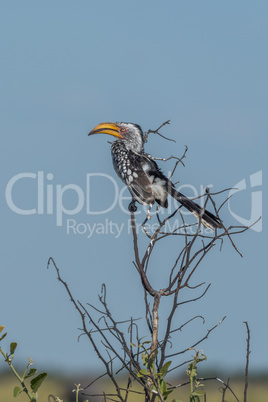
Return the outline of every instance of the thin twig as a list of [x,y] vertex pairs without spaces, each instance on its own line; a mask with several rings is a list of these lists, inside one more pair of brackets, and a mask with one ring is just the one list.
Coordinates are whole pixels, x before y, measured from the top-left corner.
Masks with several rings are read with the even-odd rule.
[[150,133],[157,134],[163,138],[170,141],[177,142],[173,139],[170,139],[166,137],[159,133],[159,131],[163,126],[168,125],[170,124],[170,120],[169,120],[165,122],[160,125],[156,130],[152,130],[150,129],[146,132],[145,133],[144,138],[144,142],[145,144],[148,140],[148,137]]
[[208,338],[209,334],[219,326],[226,318],[226,316],[224,316],[220,322],[213,327],[211,329],[207,330],[207,334],[205,336],[190,347],[187,348],[179,352],[174,353],[166,356],[166,358],[168,358],[182,354],[183,354],[193,348],[195,348],[195,347],[206,339]]
[[248,382],[248,374],[249,364],[250,346],[250,331],[247,320],[243,323],[246,325],[247,335],[247,345],[246,360],[245,375],[245,379],[244,396],[244,402],[247,402],[247,398]]
[[[202,378],[197,378],[196,382],[197,381],[208,381],[215,380],[219,382],[225,386],[227,388],[228,388],[238,402],[239,402],[239,400],[232,389],[231,390],[230,386],[220,379],[221,378],[215,377],[204,378],[200,377]],[[168,390],[175,389],[182,387],[186,385],[190,384],[190,381],[188,381],[181,384],[176,385],[178,386],[168,387]]]

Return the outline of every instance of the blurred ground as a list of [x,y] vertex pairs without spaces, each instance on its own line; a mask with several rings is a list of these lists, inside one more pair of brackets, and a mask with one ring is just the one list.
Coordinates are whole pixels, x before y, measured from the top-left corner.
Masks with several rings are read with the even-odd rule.
[[[74,384],[80,383],[83,388],[93,380],[92,375],[85,376],[63,377],[56,375],[49,375],[41,387],[38,396],[38,402],[54,402],[54,398],[48,399],[49,395],[60,398],[64,402],[75,402],[75,393],[71,391],[76,388]],[[247,402],[267,402],[268,388],[268,373],[264,375],[252,375],[249,382],[248,393],[248,398]],[[14,386],[18,384],[17,379],[11,374],[3,370],[0,374],[0,402],[14,402],[13,393]],[[216,381],[205,381],[206,399],[209,402],[222,402],[222,393],[220,383]],[[244,383],[244,379],[242,375],[232,375],[229,384],[232,389],[240,401],[243,402]],[[108,380],[104,381],[99,381],[97,386],[92,387],[91,391],[85,390],[84,393],[95,394],[99,394],[104,391],[107,393],[113,393],[113,389],[110,382]],[[189,402],[189,387],[187,386],[173,392],[169,398],[170,402],[174,397],[185,402]],[[87,400],[90,402],[101,402],[104,398],[100,396],[96,397],[80,395],[79,402],[83,402]],[[131,402],[141,402],[145,398],[137,394],[132,394],[128,401]],[[236,401],[235,397],[228,391],[225,393],[225,401],[231,402]],[[17,402],[25,402],[29,400],[24,393],[15,398]],[[185,378],[181,378],[177,381],[173,381],[173,384],[184,382]],[[220,378],[227,383],[227,376],[224,375]],[[121,386],[124,387],[124,379],[122,378]],[[210,377],[211,373],[203,376]],[[132,387],[133,390],[138,388]]]

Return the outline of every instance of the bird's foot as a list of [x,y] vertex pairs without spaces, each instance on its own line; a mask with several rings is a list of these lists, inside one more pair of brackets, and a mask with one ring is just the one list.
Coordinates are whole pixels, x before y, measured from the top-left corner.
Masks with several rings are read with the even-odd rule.
[[146,216],[147,216],[144,222],[146,222],[151,219],[151,217],[150,212],[152,208],[152,204],[150,204],[150,205],[147,212],[146,211]]
[[144,225],[146,224],[148,220],[150,220],[152,216],[151,217],[150,212],[152,208],[153,204],[150,204],[147,212],[146,213],[146,218],[142,224],[142,226],[146,226]]
[[147,216],[147,220],[150,220],[151,218],[150,211],[148,210],[146,214]]
[[136,201],[132,200],[129,205],[128,208],[128,210],[132,213],[136,212],[137,210],[137,206],[136,208],[135,202]]
[[149,219],[150,221],[151,218],[151,214],[150,216],[149,212],[146,213],[146,218],[142,224],[142,226],[145,226]]

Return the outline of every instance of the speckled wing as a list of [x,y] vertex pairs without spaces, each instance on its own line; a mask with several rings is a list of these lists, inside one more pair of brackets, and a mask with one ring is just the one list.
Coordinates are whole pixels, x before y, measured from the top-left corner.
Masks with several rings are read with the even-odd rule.
[[137,170],[133,167],[132,174],[126,179],[126,183],[130,191],[133,196],[139,203],[144,204],[152,204],[156,201],[152,193],[152,185],[146,173],[142,170]]
[[132,195],[135,200],[142,204],[148,204],[156,202],[152,193],[152,185],[146,173],[142,168],[142,166],[139,155],[125,148],[124,144],[115,142],[112,146],[112,155],[114,168],[116,172],[121,179],[128,187]]

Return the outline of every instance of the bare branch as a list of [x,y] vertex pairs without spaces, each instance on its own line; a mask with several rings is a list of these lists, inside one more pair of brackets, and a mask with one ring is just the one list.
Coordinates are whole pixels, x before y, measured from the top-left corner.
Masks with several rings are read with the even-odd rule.
[[148,140],[148,137],[150,133],[157,134],[163,138],[170,141],[177,142],[173,139],[170,139],[166,137],[159,133],[159,131],[163,126],[168,125],[170,124],[170,120],[169,120],[165,122],[160,125],[156,130],[152,130],[150,129],[146,132],[145,133],[144,138],[144,142],[145,144]]
[[187,303],[196,301],[200,299],[206,294],[208,290],[211,285],[212,284],[209,284],[201,295],[195,298],[181,302],[178,303],[178,305],[186,304]]
[[198,318],[201,318],[203,322],[204,325],[205,321],[205,320],[203,316],[198,315],[198,316],[193,317],[179,327],[175,329],[170,331],[170,334],[178,331],[181,331],[183,327],[187,325],[189,323]]
[[[100,396],[106,401],[118,401],[127,402],[130,393],[145,395],[145,402],[153,402],[157,399],[164,401],[159,380],[162,376],[161,371],[168,358],[175,357],[185,353],[198,345],[209,337],[210,333],[224,321],[225,317],[217,324],[208,330],[202,338],[194,342],[188,342],[193,345],[181,351],[178,347],[172,354],[168,354],[175,343],[172,337],[177,335],[188,324],[200,318],[204,325],[205,319],[202,315],[197,315],[189,319],[180,326],[176,317],[176,313],[184,304],[197,301],[205,296],[211,284],[207,285],[199,291],[199,297],[194,291],[205,284],[199,280],[197,286],[193,279],[198,268],[209,252],[218,244],[221,252],[225,240],[229,241],[236,252],[242,257],[241,253],[236,246],[232,236],[246,232],[252,226],[233,226],[225,227],[222,222],[222,230],[217,228],[214,232],[203,231],[202,217],[209,202],[212,206],[216,217],[221,222],[219,213],[230,197],[225,198],[218,209],[213,197],[221,194],[231,189],[226,189],[211,194],[207,188],[205,194],[192,199],[198,199],[204,197],[200,217],[197,223],[187,224],[181,211],[181,205],[162,220],[159,214],[159,206],[156,211],[157,229],[152,233],[145,225],[146,221],[142,224],[145,235],[142,239],[147,242],[144,246],[145,252],[141,253],[139,249],[140,240],[137,234],[137,227],[134,212],[131,212],[131,223],[133,240],[134,258],[133,264],[139,275],[143,289],[145,310],[144,317],[147,327],[145,336],[150,338],[150,346],[145,349],[136,319],[116,320],[109,309],[105,284],[103,284],[99,298],[99,308],[88,302],[85,307],[74,299],[66,282],[62,280],[59,270],[52,257],[48,262],[48,267],[52,262],[57,274],[58,280],[63,284],[72,303],[79,314],[82,322],[81,335],[86,335],[105,368],[105,372],[89,383],[85,388],[89,388],[98,380],[108,375],[114,387],[114,393],[92,394],[88,396]],[[160,241],[167,241],[171,235],[175,244],[177,240],[178,247],[170,265],[167,258],[162,269],[164,285],[160,289],[155,286],[155,270],[151,266],[152,256]],[[159,318],[160,304],[162,297],[169,298],[169,308],[162,332],[163,339],[159,341],[159,326],[161,322]],[[170,178],[174,175],[180,162],[184,167],[184,160],[188,149],[186,145],[182,158],[171,156],[167,158],[151,158],[157,160],[165,161],[175,160],[174,166]],[[245,376],[244,402],[247,402],[248,377],[250,334],[247,322],[245,322],[248,334],[247,343],[247,358]],[[229,380],[225,383],[217,377],[197,379],[201,381],[216,380],[224,384],[223,395],[229,390],[238,401],[236,396],[229,386]],[[164,136],[158,131],[170,121],[166,121],[155,130],[149,130],[145,133],[144,142],[146,142],[150,133],[156,134],[167,140],[174,141]],[[168,372],[175,370],[193,360],[186,361],[179,364],[175,359],[174,366]],[[123,372],[128,374],[124,386],[118,380],[118,376]],[[131,386],[134,381],[142,387],[143,391],[132,390]],[[182,223],[171,226],[175,217]],[[186,382],[175,387],[167,388],[170,390],[190,383]],[[149,362],[147,365],[144,349],[148,355]],[[185,301],[185,292],[188,296]],[[191,292],[191,298],[187,292]]]
[[170,180],[173,176],[176,170],[179,163],[181,163],[185,168],[184,162],[183,164],[183,160],[186,156],[186,152],[187,154],[188,149],[187,145],[185,145],[185,149],[184,153],[181,158],[178,158],[177,162],[176,162],[172,171],[169,177]]
[[207,334],[205,336],[190,347],[179,352],[174,353],[166,356],[166,358],[168,358],[182,354],[183,354],[193,348],[195,348],[195,347],[206,339],[207,339],[210,333],[214,330],[225,320],[226,316],[224,316],[220,322],[213,327],[211,329],[207,330]]
[[[239,402],[239,400],[233,391],[228,384],[227,382],[227,384],[219,378],[217,377],[202,378],[201,376],[201,378],[197,378],[197,381],[203,382],[204,381],[208,381],[215,380],[219,382],[225,386],[226,388],[230,390],[230,391],[238,402]],[[176,386],[170,387],[167,389],[176,389],[184,386],[190,384],[190,381],[186,381],[188,382],[185,382]],[[228,381],[229,383],[229,380]]]
[[246,360],[245,375],[245,379],[244,396],[244,402],[247,402],[247,398],[248,380],[248,372],[249,364],[250,346],[250,331],[247,320],[243,323],[246,325],[247,335],[247,347]]
[[132,211],[131,216],[131,221],[133,237],[134,246],[135,258],[139,274],[140,274],[142,282],[149,294],[154,297],[154,296],[156,292],[152,287],[149,282],[147,276],[144,271],[144,261],[140,262],[138,247],[137,234],[136,230],[135,217],[134,213]]

